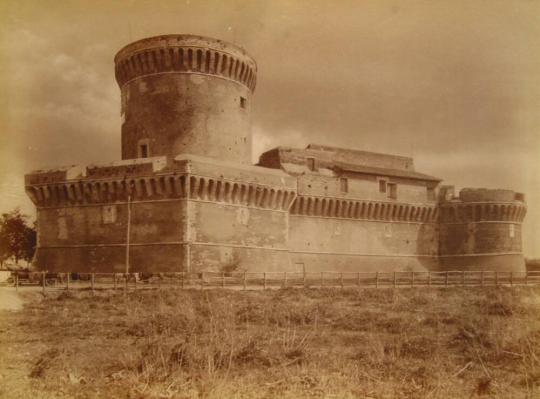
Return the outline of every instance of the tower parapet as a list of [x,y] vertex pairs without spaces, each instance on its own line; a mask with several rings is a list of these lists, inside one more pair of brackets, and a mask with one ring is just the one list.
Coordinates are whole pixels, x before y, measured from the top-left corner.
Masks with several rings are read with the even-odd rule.
[[440,204],[440,223],[464,223],[491,221],[496,221],[522,223],[526,213],[526,206],[524,200],[524,195],[510,190],[503,190],[475,189],[468,188],[461,190],[458,198],[443,199]]
[[254,60],[242,48],[220,40],[199,36],[185,35],[166,35],[142,39],[127,45],[120,50],[115,57],[115,76],[120,87],[131,80],[140,77],[160,73],[176,72],[185,73],[197,73],[216,76],[221,78],[235,81],[248,87],[251,91],[255,91],[257,66]]
[[166,155],[172,157],[184,153],[210,157],[221,160],[238,162],[242,164],[251,164],[251,142],[250,119],[251,97],[256,85],[256,63],[242,48],[220,40],[191,35],[165,35],[140,40],[130,44],[119,51],[115,58],[115,74],[122,96],[122,159],[141,158]]
[[453,187],[445,187],[439,198],[439,215],[440,229],[439,252],[441,267],[446,270],[471,268],[488,270],[523,271],[525,266],[522,254],[521,225],[526,213],[526,206],[523,194],[509,190],[491,189],[478,189],[466,188],[461,190],[458,197],[452,195]]

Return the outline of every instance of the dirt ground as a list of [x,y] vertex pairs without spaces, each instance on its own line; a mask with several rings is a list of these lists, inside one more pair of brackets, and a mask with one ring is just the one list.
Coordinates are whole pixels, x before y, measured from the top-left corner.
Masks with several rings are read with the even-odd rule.
[[314,398],[536,398],[540,396],[540,287],[454,288],[446,289],[292,289],[242,292],[222,290],[187,290],[141,291],[130,293],[127,298],[107,292],[53,292],[45,296],[38,290],[17,293],[1,287],[0,334],[0,398],[9,398]]

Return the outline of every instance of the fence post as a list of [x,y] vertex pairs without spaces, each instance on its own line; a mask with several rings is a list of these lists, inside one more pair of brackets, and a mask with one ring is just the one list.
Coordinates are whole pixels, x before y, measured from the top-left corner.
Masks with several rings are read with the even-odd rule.
[[94,288],[95,278],[95,274],[93,273],[91,273],[91,287],[92,295],[94,295]]
[[161,291],[162,279],[162,277],[161,272],[158,276],[158,291]]
[[124,296],[127,296],[128,286],[128,274],[126,274],[128,273],[124,274]]
[[134,289],[136,292],[137,288],[137,274],[135,273],[133,274],[134,280]]
[[513,273],[511,270],[510,275],[510,285],[513,286]]
[[396,288],[397,284],[397,276],[395,271],[394,270],[393,277],[393,287]]
[[379,272],[376,272],[376,277],[375,275],[376,281],[376,288],[379,288]]
[[19,280],[19,276],[18,271],[15,271],[15,288],[17,292],[18,290]]
[[495,274],[495,281],[496,279],[495,284],[497,287],[499,284],[498,271],[496,271]]
[[528,271],[526,271],[525,274],[525,285],[528,285]]
[[287,284],[287,272],[284,272],[284,277],[283,288],[286,288]]
[[411,271],[411,287],[414,287],[414,271]]
[[340,275],[340,285],[343,290],[344,287],[343,276],[343,272],[341,272]]
[[266,272],[264,272],[263,279],[263,285],[265,291],[267,288],[267,276]]
[[42,289],[43,293],[45,293],[46,279],[46,272],[42,272]]
[[448,271],[446,271],[445,274],[445,285],[447,288],[448,284]]
[[431,286],[431,273],[432,272],[428,271],[428,286]]
[[303,287],[306,288],[306,273],[304,269],[303,274]]
[[246,271],[244,271],[243,276],[243,286],[244,292],[247,288],[247,275]]
[[221,274],[221,285],[223,289],[225,286],[225,274],[223,271]]
[[320,283],[321,289],[324,285],[324,272],[321,272],[321,285]]
[[484,286],[484,272],[482,269],[481,274],[481,286]]
[[185,288],[185,284],[186,272],[182,271],[184,272],[181,272],[181,288],[183,289]]
[[358,271],[357,276],[357,286],[360,287],[361,285],[360,271],[359,273]]
[[461,278],[462,282],[462,286],[466,285],[465,284],[465,271],[462,271],[462,280]]

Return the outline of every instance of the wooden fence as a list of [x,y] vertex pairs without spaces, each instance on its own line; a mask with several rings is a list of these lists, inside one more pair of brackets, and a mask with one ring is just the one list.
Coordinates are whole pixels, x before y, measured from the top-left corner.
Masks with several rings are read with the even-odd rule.
[[72,273],[53,273],[41,272],[35,273],[13,272],[10,282],[17,290],[22,287],[40,286],[43,291],[52,290],[88,289],[93,291],[98,290],[125,290],[178,288],[185,289],[226,288],[237,289],[259,289],[297,287],[311,288],[332,287],[351,288],[355,287],[390,288],[415,287],[486,286],[496,286],[533,285],[540,284],[540,271],[518,272],[484,271],[457,271],[429,272],[412,271],[408,272],[238,272],[211,272],[189,273],[185,272],[149,274],[92,273],[88,274]]

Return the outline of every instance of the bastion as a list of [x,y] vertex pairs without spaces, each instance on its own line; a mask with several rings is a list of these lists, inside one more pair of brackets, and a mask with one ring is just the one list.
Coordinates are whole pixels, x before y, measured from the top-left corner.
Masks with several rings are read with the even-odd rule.
[[38,269],[61,272],[280,271],[358,271],[492,270],[523,271],[525,266],[521,246],[521,225],[526,212],[524,195],[508,190],[464,189],[455,195],[453,186],[440,185],[441,179],[416,171],[413,158],[314,144],[303,149],[278,147],[261,154],[257,165],[252,165],[251,105],[257,79],[257,63],[243,48],[220,40],[192,35],[165,35],[135,41],[120,50],[115,58],[115,73],[121,95],[121,160],[105,165],[73,166],[32,172],[25,177],[26,192],[37,207],[38,243],[34,263]]

